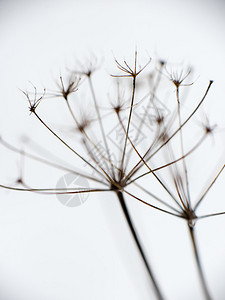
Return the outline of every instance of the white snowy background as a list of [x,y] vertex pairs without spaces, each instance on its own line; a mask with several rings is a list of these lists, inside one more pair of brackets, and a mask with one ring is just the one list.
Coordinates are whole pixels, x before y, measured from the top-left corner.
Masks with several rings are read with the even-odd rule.
[[[225,4],[222,0],[206,1],[155,1],[151,0],[129,1],[75,1],[69,0],[59,1],[6,1],[0,0],[0,135],[13,144],[21,146],[23,137],[28,136],[36,143],[62,157],[64,150],[33,116],[29,115],[26,99],[19,89],[31,89],[30,81],[39,87],[48,87],[75,58],[83,58],[91,53],[103,58],[106,65],[103,76],[113,69],[114,57],[133,57],[135,47],[142,53],[177,63],[185,62],[192,65],[200,79],[194,84],[202,84],[196,98],[199,99],[209,80],[215,80],[203,110],[209,114],[211,122],[222,128],[214,138],[205,145],[205,163],[200,171],[201,175],[207,174],[205,182],[214,175],[224,161],[224,140],[225,86],[224,82],[225,60]],[[71,208],[63,206],[55,196],[49,196],[0,190],[0,300],[87,300],[154,299],[154,294],[148,284],[148,279],[124,220],[115,196],[106,194],[90,195],[87,201],[79,207]],[[137,227],[145,246],[149,253],[154,270],[166,299],[204,299],[202,293],[193,256],[191,245],[184,222],[146,208],[132,200],[129,204]],[[224,278],[225,274],[225,216],[200,221],[197,225],[197,232],[200,252],[207,280],[214,299],[221,300],[225,298]],[[1,147],[0,152],[0,183],[12,185],[18,177],[19,172],[20,156]],[[62,173],[57,172],[37,163],[33,164],[30,172],[29,165],[30,161],[25,161],[26,177],[37,186],[40,178],[48,181],[50,186],[54,186]],[[221,176],[200,211],[204,213],[225,210],[224,187],[224,175]],[[212,168],[211,174],[207,172],[207,164]]]

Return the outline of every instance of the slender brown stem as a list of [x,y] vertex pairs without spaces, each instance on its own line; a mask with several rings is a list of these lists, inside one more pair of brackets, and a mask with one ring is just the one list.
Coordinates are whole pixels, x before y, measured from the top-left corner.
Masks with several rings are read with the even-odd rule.
[[142,203],[150,207],[165,213],[173,216],[177,216],[176,217],[184,219],[184,216],[181,214],[177,214],[170,211],[168,211],[166,210],[151,204],[145,201],[131,193],[124,189],[123,188],[123,192],[129,195],[133,198]]
[[145,265],[145,266],[153,284],[157,298],[162,300],[164,299],[161,292],[157,282],[154,276],[151,268],[145,254],[139,238],[136,231],[130,215],[127,207],[125,201],[123,194],[121,191],[117,191],[116,193],[118,198],[125,217],[132,235],[133,237],[139,252]]
[[[158,147],[146,160],[146,162],[147,162],[167,144],[170,142],[170,141],[188,122],[197,111],[205,99],[208,93],[213,82],[214,81],[210,81],[206,90],[202,98],[198,104],[192,112],[181,125],[181,126],[178,127],[169,138]],[[137,165],[137,167],[134,171],[135,174],[139,169],[145,165],[143,162],[142,158]],[[144,159],[149,151],[150,150],[147,150],[147,151],[143,156]],[[133,176],[133,172],[130,177],[129,178]],[[139,168],[138,166],[139,164]]]
[[[160,82],[162,72],[161,71],[161,70],[163,66],[162,64],[161,67],[158,73],[158,75],[156,79],[156,82],[153,88],[153,90],[154,91],[150,92],[150,96],[142,118],[140,123],[135,137],[134,140],[137,140],[140,133],[144,124],[150,108],[151,104],[152,104],[156,113],[158,113],[157,108],[154,102],[156,92]],[[128,153],[126,161],[128,165],[128,163],[130,159],[132,151],[132,147]],[[152,145],[152,147],[154,143],[153,141]]]
[[188,225],[189,229],[189,231],[191,238],[193,248],[195,257],[198,270],[200,279],[201,281],[202,286],[205,297],[205,299],[210,300],[212,300],[211,296],[210,296],[208,288],[204,275],[201,264],[199,254],[197,247],[195,233],[194,228]]
[[[91,76],[92,75],[88,76],[88,80],[92,96],[94,102],[95,108],[97,115],[98,120],[101,132],[105,147],[108,158],[109,163],[110,162],[112,174],[114,175],[114,169],[112,165],[110,152],[109,149],[107,141],[106,136],[102,122],[102,120],[99,109],[97,102],[97,101],[93,85],[91,77]],[[107,164],[107,169],[109,168]]]
[[105,191],[107,192],[111,190],[109,189],[92,188],[88,188],[81,190],[76,190],[76,188],[31,188],[24,184],[22,185],[28,187],[26,188],[20,188],[8,186],[0,184],[0,187],[5,189],[17,191],[30,192],[34,192],[42,194],[51,194],[55,195],[60,194],[77,194],[81,193],[100,192]]
[[217,213],[210,214],[199,216],[198,215],[198,219],[201,219],[211,217],[222,215],[224,215],[225,213],[225,212],[219,212]]
[[168,204],[168,203],[164,201],[154,194],[152,193],[147,189],[140,185],[135,182],[133,184],[143,191],[150,196],[155,199],[159,202],[166,206],[174,211],[178,213],[182,213],[181,212],[172,206]]
[[[104,177],[104,175],[89,162],[84,158],[77,152],[71,147],[61,138],[43,121],[35,111],[33,112],[34,114],[38,119],[52,134],[60,141],[70,150],[77,156],[93,169],[102,176]],[[108,178],[108,176],[106,173],[105,176],[106,174]]]
[[[192,153],[199,147],[206,137],[205,133],[203,136],[189,151],[182,156],[168,163],[156,168],[152,169],[152,171],[145,172],[129,181],[127,184],[128,185],[149,174],[152,172],[155,172],[161,169],[165,168],[174,164],[178,162],[183,159],[183,158],[188,156]],[[128,181],[130,178],[129,176]]]
[[160,180],[159,176],[156,175],[150,167],[145,161],[141,155],[138,151],[137,148],[136,148],[126,132],[121,119],[119,115],[118,116],[121,126],[123,129],[126,135],[126,137],[129,141],[132,147],[137,154],[149,170],[161,185],[165,190],[177,204],[181,207],[172,193],[162,181],[163,180]]
[[[101,151],[98,147],[91,139],[86,132],[85,129],[82,129],[81,132],[84,136],[90,143],[98,153],[104,161],[105,163],[106,168],[108,168],[108,166],[106,162],[109,162],[111,166],[112,170],[117,167],[115,166],[114,166],[109,158],[105,157],[101,152]],[[68,108],[70,113],[78,128],[79,128],[79,122],[78,122],[76,117],[75,116],[68,99],[66,98],[65,98],[67,105]],[[106,148],[109,157],[108,149],[108,145]],[[99,116],[100,118],[100,115]],[[101,124],[102,126],[102,123]]]
[[188,208],[190,208],[190,200],[189,185],[188,174],[186,162],[184,155],[184,150],[183,133],[183,128],[181,126],[182,122],[181,121],[181,108],[179,94],[179,88],[178,86],[176,90],[176,94],[178,109],[177,107],[178,115],[178,119],[180,131],[180,135],[181,153],[183,157],[184,157],[182,161],[185,175],[186,191],[187,197],[185,197],[186,199],[186,203]]
[[[33,160],[37,161],[42,163],[53,167],[59,169],[72,173],[96,182],[100,183],[104,185],[107,185],[107,183],[102,180],[95,178],[92,176],[88,174],[82,173],[79,169],[75,170],[71,168],[64,166],[68,163],[63,161],[61,162],[63,165],[63,166],[59,164],[55,163],[43,158],[32,154],[28,152],[23,151],[10,144],[1,138],[0,139],[0,143],[5,147],[11,150]],[[52,157],[52,153],[48,153],[51,155]],[[58,159],[60,158],[55,157]]]
[[[134,98],[135,94],[136,80],[136,76],[134,76],[133,79],[133,85],[131,101],[129,116],[127,126],[126,132],[124,145],[122,157],[121,164],[121,170],[123,171],[125,155],[126,151],[128,137],[130,126],[131,119],[133,108]],[[135,65],[136,67],[136,64]]]
[[194,209],[195,210],[197,209],[199,205],[202,201],[211,188],[214,184],[218,178],[219,176],[222,172],[225,166],[224,164],[223,166],[218,173],[211,183],[203,194],[198,201],[195,206]]

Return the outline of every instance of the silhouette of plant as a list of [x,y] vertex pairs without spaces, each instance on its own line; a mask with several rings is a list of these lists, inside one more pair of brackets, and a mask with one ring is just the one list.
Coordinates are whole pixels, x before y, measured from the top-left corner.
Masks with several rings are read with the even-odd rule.
[[[78,170],[50,160],[15,147],[1,137],[0,141],[2,145],[14,152],[44,164],[79,176],[86,179],[92,183],[92,187],[68,188],[62,187],[34,188],[26,183],[23,173],[20,174],[15,186],[1,184],[0,187],[13,190],[34,192],[44,194],[67,195],[100,192],[111,192],[115,194],[120,204],[131,233],[154,289],[157,299],[166,299],[151,267],[151,257],[147,257],[143,244],[135,227],[134,219],[135,213],[129,211],[126,203],[125,196],[134,199],[147,207],[186,221],[190,234],[202,287],[206,299],[212,299],[205,278],[196,240],[195,228],[196,222],[204,218],[220,215],[225,212],[211,213],[204,215],[198,215],[196,211],[224,169],[224,164],[200,197],[193,203],[190,189],[188,160],[194,152],[201,151],[203,143],[208,136],[214,134],[215,126],[210,126],[208,119],[202,125],[203,130],[200,138],[187,149],[185,145],[186,137],[183,130],[192,120],[204,101],[210,89],[213,82],[209,82],[204,94],[186,118],[182,117],[182,100],[180,94],[181,87],[191,87],[193,83],[184,83],[190,74],[192,70],[168,73],[166,62],[160,61],[149,77],[144,77],[151,65],[151,59],[147,60],[143,67],[137,67],[138,61],[137,52],[135,50],[133,67],[125,60],[121,63],[115,59],[116,66],[121,74],[111,75],[113,82],[116,81],[116,94],[107,105],[102,106],[98,98],[98,91],[93,82],[93,78],[98,70],[95,58],[85,65],[79,64],[81,70],[69,71],[68,81],[60,75],[56,91],[45,90],[39,95],[33,85],[34,92],[23,92],[29,102],[29,110],[49,132],[84,164],[85,168]],[[51,127],[38,111],[40,106],[53,99],[51,98],[59,98],[65,103],[74,127],[81,138],[82,152],[67,142],[67,137],[61,136],[56,129]],[[165,113],[159,105],[161,102],[157,95],[163,85],[161,81],[165,79],[175,87],[175,101],[169,114]],[[94,117],[90,118],[84,109],[84,101],[80,104],[76,98],[79,93],[79,89],[85,86],[91,100],[87,107],[89,111],[94,110]],[[116,143],[117,151],[109,140],[109,119],[120,132],[121,140]],[[154,179],[154,185],[163,189],[164,193],[153,193],[149,186],[138,183],[144,178],[146,183],[150,177]],[[120,91],[124,80],[130,80],[132,84],[126,87],[129,99]],[[131,186],[135,186],[135,192],[131,191]],[[143,81],[144,87],[137,85]],[[141,196],[144,192],[147,198]],[[139,139],[142,133],[144,138]],[[110,112],[105,114],[106,109]],[[169,198],[165,197],[165,193]]]

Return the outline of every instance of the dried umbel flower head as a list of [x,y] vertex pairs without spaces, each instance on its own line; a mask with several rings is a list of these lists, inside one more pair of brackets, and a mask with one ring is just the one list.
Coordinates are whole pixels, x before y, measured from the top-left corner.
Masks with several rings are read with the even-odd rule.
[[35,113],[36,109],[44,97],[46,93],[46,92],[45,88],[44,91],[41,97],[37,97],[37,90],[35,86],[33,86],[35,92],[34,93],[34,99],[31,99],[29,93],[24,91],[22,91],[23,93],[26,97],[28,101],[29,105],[29,110],[31,113]]
[[[68,81],[63,75],[59,77],[56,91],[46,91],[38,98],[36,88],[33,98],[28,92],[24,92],[30,106],[29,110],[52,135],[68,150],[86,166],[79,170],[73,167],[68,168],[63,164],[49,160],[14,147],[1,138],[0,142],[6,147],[24,156],[61,170],[77,174],[91,182],[91,186],[70,189],[62,187],[52,188],[32,188],[27,185],[24,176],[17,182],[21,187],[1,185],[1,187],[21,191],[30,191],[45,194],[80,194],[101,192],[116,195],[121,207],[133,238],[148,274],[157,299],[164,299],[163,293],[150,264],[151,256],[147,257],[126,203],[125,195],[135,200],[150,208],[186,221],[190,234],[201,281],[206,299],[211,299],[203,273],[198,252],[195,234],[195,224],[199,219],[225,213],[221,212],[216,214],[198,215],[197,209],[224,169],[224,164],[202,195],[194,204],[190,192],[188,159],[197,149],[199,150],[206,137],[213,133],[214,126],[210,126],[209,122],[204,122],[204,131],[197,141],[186,148],[184,129],[198,111],[205,99],[212,84],[210,81],[203,96],[193,109],[189,115],[184,118],[182,114],[182,100],[179,93],[180,86],[190,86],[194,83],[188,84],[184,83],[191,71],[167,73],[168,83],[172,82],[176,89],[176,95],[173,100],[175,108],[168,116],[159,106],[160,101],[157,95],[162,86],[161,78],[167,70],[165,62],[161,60],[156,70],[151,70],[151,82],[148,81],[142,94],[142,84],[137,94],[137,82],[141,80],[142,72],[152,68],[149,58],[143,67],[137,68],[137,51],[135,51],[133,67],[125,60],[121,63],[115,59],[116,66],[121,74],[111,75],[119,80],[128,80],[132,84],[126,88],[128,97],[120,90],[120,83],[116,83],[116,96],[110,98],[111,112],[105,115],[100,101],[99,92],[105,82],[99,82],[99,87],[94,84],[95,69],[93,61],[88,63],[86,67],[80,66],[77,71],[70,72]],[[60,98],[64,101],[68,116],[73,123],[80,137],[82,142],[72,143],[49,124],[49,119],[45,120],[37,108],[40,104],[44,105],[52,97]],[[114,146],[110,143],[108,127],[112,122],[115,130],[119,130],[121,138]],[[154,193],[154,186],[161,187],[165,193]],[[80,92],[83,88],[87,94],[85,100]],[[83,101],[79,102],[74,97],[80,94]],[[140,136],[145,130],[145,138],[140,141]],[[91,109],[94,116],[90,118],[88,114]],[[168,173],[167,177],[162,176],[164,171]],[[141,179],[145,179],[144,184],[140,183]],[[113,151],[116,146],[118,151]],[[84,104],[86,98],[88,103]],[[144,110],[141,113],[140,107]]]

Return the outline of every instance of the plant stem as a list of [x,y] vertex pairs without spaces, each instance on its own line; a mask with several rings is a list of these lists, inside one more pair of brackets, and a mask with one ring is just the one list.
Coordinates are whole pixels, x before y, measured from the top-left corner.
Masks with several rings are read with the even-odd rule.
[[199,274],[199,275],[201,282],[204,294],[205,294],[205,299],[210,300],[212,300],[211,296],[210,296],[206,282],[202,268],[201,264],[197,247],[196,241],[195,232],[193,227],[189,226],[189,230],[192,242],[194,252],[196,261]]
[[145,254],[140,242],[134,226],[132,221],[127,207],[125,201],[123,194],[121,191],[117,191],[119,192],[116,192],[122,209],[125,217],[127,221],[129,228],[135,241],[137,247],[144,263],[148,273],[150,277],[152,282],[158,299],[162,300],[164,299],[162,295],[158,285],[155,279],[150,266],[148,262]]
[[[127,142],[128,139],[130,126],[131,120],[133,109],[134,99],[135,95],[136,83],[136,77],[133,77],[133,84],[132,93],[130,109],[128,120],[126,131],[124,146],[123,151],[121,162],[121,169],[123,172],[124,168],[124,161],[126,152]],[[136,67],[136,62],[135,65]]]
[[[109,163],[110,162],[112,174],[114,175],[114,169],[112,165],[111,157],[107,141],[105,131],[103,125],[102,120],[99,109],[97,102],[97,101],[93,85],[92,81],[91,76],[88,76],[88,80],[92,96],[94,102],[95,108],[97,115],[98,120],[101,132],[105,147],[108,158]],[[107,164],[106,165],[106,166],[109,172],[109,168]]]
[[178,107],[177,106],[178,115],[178,119],[180,131],[180,137],[181,153],[183,157],[184,157],[182,161],[185,175],[186,191],[187,197],[185,197],[186,199],[186,204],[189,209],[190,207],[190,198],[189,185],[188,174],[186,162],[184,155],[184,149],[183,132],[183,128],[180,126],[182,125],[181,118],[181,107],[179,93],[179,87],[177,87],[176,92],[177,103]]

